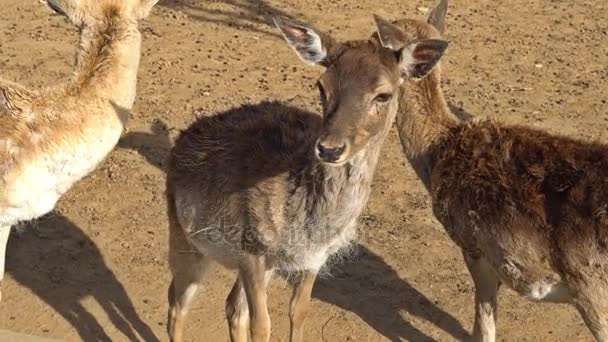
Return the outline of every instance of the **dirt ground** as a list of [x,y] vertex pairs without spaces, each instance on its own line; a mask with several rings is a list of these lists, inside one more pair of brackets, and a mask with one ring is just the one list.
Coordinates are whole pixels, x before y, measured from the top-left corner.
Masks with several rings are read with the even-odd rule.
[[[165,211],[163,161],[178,130],[187,126],[198,112],[214,112],[248,102],[275,98],[313,110],[319,110],[315,81],[322,69],[302,64],[268,23],[272,14],[282,14],[308,21],[342,39],[365,38],[373,31],[373,12],[389,18],[423,18],[432,0],[291,0],[267,2],[242,0],[191,1],[163,0],[141,26],[144,37],[138,99],[122,141],[105,163],[62,198],[55,212],[11,236],[0,314],[0,328],[71,341],[166,340],[166,289],[170,280],[167,264],[167,221]],[[453,109],[481,116],[494,116],[507,123],[522,123],[577,137],[608,141],[608,4],[602,0],[452,0],[449,14],[447,38],[452,43],[444,60],[444,89]],[[394,131],[384,147],[368,208],[360,221],[361,239],[357,254],[347,262],[334,266],[329,274],[316,284],[312,311],[307,322],[307,341],[449,341],[466,339],[473,325],[473,286],[458,250],[431,215],[429,199],[404,158]],[[36,1],[2,0],[0,8],[0,76],[32,86],[50,85],[69,78],[77,34],[75,28]],[[577,313],[567,306],[532,303],[504,289],[499,298],[498,341],[591,341],[591,337]],[[218,267],[209,276],[188,319],[186,335],[191,341],[228,341],[223,306],[235,275]],[[287,282],[278,277],[271,284],[272,341],[286,341],[289,327],[287,312],[291,290]]]

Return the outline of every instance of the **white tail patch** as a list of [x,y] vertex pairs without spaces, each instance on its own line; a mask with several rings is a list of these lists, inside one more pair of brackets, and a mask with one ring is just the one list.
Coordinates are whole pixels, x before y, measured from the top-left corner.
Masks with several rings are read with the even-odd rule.
[[531,284],[529,292],[526,296],[530,299],[536,301],[541,301],[559,303],[566,303],[571,299],[571,295],[569,291],[565,286],[565,285],[557,281],[549,280],[543,280]]

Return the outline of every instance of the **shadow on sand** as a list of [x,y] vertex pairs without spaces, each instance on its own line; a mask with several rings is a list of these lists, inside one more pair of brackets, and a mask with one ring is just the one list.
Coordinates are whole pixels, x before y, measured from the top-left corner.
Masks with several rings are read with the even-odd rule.
[[203,1],[173,0],[161,0],[158,5],[180,11],[193,19],[206,22],[219,24],[240,29],[272,36],[279,37],[279,34],[273,31],[274,27],[272,20],[272,16],[281,16],[290,18],[290,15],[272,6],[269,1],[259,0],[224,0],[211,2]]
[[13,232],[8,245],[7,272],[21,285],[28,288],[65,318],[73,326],[83,341],[112,341],[95,317],[80,303],[85,297],[92,297],[101,306],[115,327],[126,337],[122,340],[139,341],[159,341],[150,328],[139,316],[123,286],[106,264],[96,244],[77,226],[66,217],[56,214],[50,214],[31,224],[37,227],[27,227],[19,233]]
[[466,340],[470,335],[455,318],[438,307],[404,279],[400,278],[396,271],[379,256],[364,246],[358,244],[357,255],[349,261],[334,267],[330,278],[318,278],[312,295],[318,299],[356,314],[371,327],[391,341],[435,341],[430,337],[402,318],[403,312],[426,320],[452,336],[456,340]]

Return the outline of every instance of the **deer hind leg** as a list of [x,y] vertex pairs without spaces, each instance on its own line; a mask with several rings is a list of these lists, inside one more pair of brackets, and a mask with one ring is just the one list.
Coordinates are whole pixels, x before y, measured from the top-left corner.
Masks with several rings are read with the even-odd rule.
[[606,298],[605,293],[601,286],[581,291],[575,301],[576,306],[587,326],[598,342],[608,342],[608,298]]
[[252,342],[267,342],[270,338],[270,334],[271,324],[267,306],[267,285],[272,275],[272,269],[267,269],[264,257],[252,255],[245,255],[242,261],[239,270],[239,276],[242,281],[248,304],[250,320],[250,329]]
[[243,283],[239,275],[226,301],[226,312],[229,328],[230,338],[232,342],[247,342],[248,338],[249,316],[249,312],[246,295],[244,290]]
[[[226,301],[226,314],[228,322],[231,342],[247,342],[248,339],[250,318],[249,313],[249,309],[246,295],[241,277],[239,275]],[[265,276],[265,286],[267,287],[272,275],[272,270],[267,270]]]
[[290,342],[299,342],[303,341],[303,325],[309,309],[312,291],[317,274],[316,272],[306,272],[295,286],[290,306],[290,315],[291,331]]
[[495,342],[497,310],[497,295],[500,284],[499,279],[489,264],[483,257],[475,259],[465,254],[465,260],[470,273],[473,279],[475,287],[475,318],[473,334],[473,340],[481,342]]
[[179,342],[183,341],[184,320],[196,294],[200,286],[200,283],[208,268],[210,259],[194,250],[188,242],[183,232],[179,226],[172,222],[170,228],[169,261],[171,271],[173,278],[168,290],[169,311],[168,314],[168,331],[171,342]]
[[10,226],[2,226],[0,229],[0,302],[1,300],[1,289],[5,271],[6,254],[6,250],[11,228]]

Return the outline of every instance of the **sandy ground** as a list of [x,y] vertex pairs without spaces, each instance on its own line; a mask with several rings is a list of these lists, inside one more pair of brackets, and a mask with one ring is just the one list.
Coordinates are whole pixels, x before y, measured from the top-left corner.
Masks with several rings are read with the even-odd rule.
[[[1,329],[73,341],[166,340],[167,236],[162,164],[174,135],[192,121],[196,113],[222,110],[245,102],[278,99],[318,111],[314,82],[322,69],[302,64],[268,24],[271,14],[285,14],[308,21],[342,39],[367,37],[373,28],[372,12],[393,19],[409,17],[424,18],[424,10],[434,4],[426,0],[395,1],[293,0],[267,2],[241,0],[192,1],[163,0],[141,27],[144,37],[138,100],[120,145],[93,174],[82,181],[62,199],[55,212],[11,236],[0,314]],[[606,141],[608,122],[608,5],[603,0],[524,0],[494,1],[453,0],[448,18],[450,48],[444,60],[446,94],[453,108],[482,116],[494,116],[505,122],[526,124],[577,137]],[[465,339],[472,329],[473,305],[472,283],[459,253],[431,214],[429,199],[404,158],[394,131],[385,144],[368,208],[360,222],[361,244],[352,260],[331,269],[331,274],[317,282],[306,335],[308,341],[449,341]],[[36,1],[2,0],[0,8],[0,76],[33,86],[56,83],[69,77],[77,31]],[[501,291],[498,330],[499,341],[591,341],[591,336],[574,310],[566,306],[531,303],[508,290]],[[218,268],[208,277],[188,320],[186,335],[192,341],[228,341],[223,306],[235,275]],[[271,283],[272,342],[287,340],[290,286],[280,278]]]

